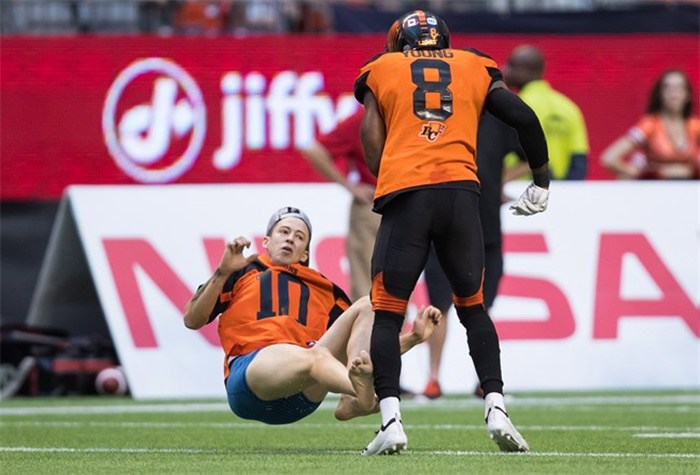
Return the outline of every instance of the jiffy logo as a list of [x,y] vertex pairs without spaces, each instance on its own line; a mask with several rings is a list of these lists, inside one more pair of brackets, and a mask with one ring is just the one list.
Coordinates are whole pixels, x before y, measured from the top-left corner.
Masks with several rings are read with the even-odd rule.
[[[117,78],[108,92],[103,111],[103,132],[108,149],[118,166],[134,179],[146,183],[164,183],[174,181],[188,171],[200,155],[206,134],[206,109],[201,91],[192,77],[178,65],[162,58],[150,58],[133,62]],[[324,74],[316,71],[299,74],[289,70],[278,72],[269,80],[259,72],[240,73],[235,71],[223,73],[220,81],[221,125],[221,144],[215,149],[211,158],[213,167],[218,170],[229,170],[239,164],[244,150],[304,148],[313,142],[317,128],[322,133],[332,130],[338,121],[351,115],[359,106],[350,92],[340,94],[336,103],[324,92]]]
[[[173,62],[160,58],[149,58],[134,62],[121,72],[108,91],[103,111],[102,122],[103,132],[108,149],[118,166],[135,180],[146,183],[162,183],[175,180],[189,169],[196,160],[202,147],[206,131],[206,110],[200,89],[189,74]],[[139,81],[146,82],[147,78],[153,76],[151,103],[122,104],[130,89],[136,88]]]

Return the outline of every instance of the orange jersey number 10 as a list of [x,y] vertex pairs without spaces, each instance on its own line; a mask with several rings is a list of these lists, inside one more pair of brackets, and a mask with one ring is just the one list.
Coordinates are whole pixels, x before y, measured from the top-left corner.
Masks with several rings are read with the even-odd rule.
[[[291,281],[299,285],[300,289],[298,302],[293,302],[296,306],[298,323],[306,325],[307,321],[309,292],[309,288],[303,281],[289,274],[281,272],[275,273],[268,270],[259,277],[260,291],[260,309],[257,313],[258,320],[270,317],[285,315],[290,315],[290,297],[289,286]],[[277,275],[278,305],[277,312],[273,311],[273,301],[272,276]]]

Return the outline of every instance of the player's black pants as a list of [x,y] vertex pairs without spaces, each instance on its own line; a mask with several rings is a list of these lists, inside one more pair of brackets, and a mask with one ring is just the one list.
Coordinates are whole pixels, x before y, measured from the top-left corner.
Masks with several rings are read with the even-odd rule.
[[467,330],[469,347],[482,387],[486,393],[494,391],[502,392],[502,384],[498,338],[495,328],[483,306],[482,288],[484,261],[483,241],[478,211],[478,191],[468,186],[457,187],[456,183],[447,186],[410,191],[396,196],[382,208],[382,219],[375,246],[372,262],[373,285],[372,296],[375,319],[371,340],[371,356],[374,367],[376,393],[380,400],[391,396],[400,397],[399,385],[401,361],[398,335],[404,318],[408,300],[423,269],[432,242],[441,265],[451,284],[455,306],[460,320]]

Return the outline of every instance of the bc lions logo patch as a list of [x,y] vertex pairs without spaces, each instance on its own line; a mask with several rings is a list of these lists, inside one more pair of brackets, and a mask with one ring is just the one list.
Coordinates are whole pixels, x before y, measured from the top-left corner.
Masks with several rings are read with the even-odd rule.
[[430,121],[430,122],[423,124],[422,131],[417,135],[424,136],[429,142],[433,142],[446,130],[446,126],[443,122],[438,122]]

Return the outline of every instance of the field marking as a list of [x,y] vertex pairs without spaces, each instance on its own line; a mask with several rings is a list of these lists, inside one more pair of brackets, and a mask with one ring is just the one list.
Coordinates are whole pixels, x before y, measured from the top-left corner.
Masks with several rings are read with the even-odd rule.
[[168,448],[163,449],[143,448],[82,448],[60,447],[0,447],[0,452],[13,452],[34,453],[38,452],[51,453],[175,453],[198,454],[208,454],[221,453],[224,451],[217,449],[190,449]]
[[677,458],[690,459],[700,459],[700,454],[683,453],[665,454],[627,453],[576,453],[554,452],[534,452],[518,453],[512,452],[508,453],[498,452],[468,451],[429,451],[425,453],[437,455],[480,456],[493,456],[538,457],[580,457],[603,458],[647,458],[664,459],[668,458],[673,459]]
[[[95,405],[63,405],[48,407],[0,407],[0,416],[49,415],[84,414],[108,414],[182,412],[230,412],[227,402],[155,402],[151,403],[133,402],[134,403]],[[629,395],[625,396],[543,397],[506,397],[513,407],[534,407],[547,406],[552,408],[561,407],[572,410],[571,406],[589,406],[618,404],[629,410],[637,406],[665,404],[676,405],[700,405],[700,393],[699,394],[644,396]],[[407,409],[425,408],[440,409],[454,409],[483,407],[483,401],[476,398],[453,399],[449,398],[433,400],[418,397],[413,399],[402,401],[402,408]],[[337,403],[337,397],[329,397],[321,404],[321,409],[326,410],[333,409]],[[663,409],[686,412],[691,408],[681,407]]]
[[644,433],[634,434],[633,437],[638,438],[700,438],[700,433],[696,432],[684,432],[680,433]]
[[[563,407],[571,411],[571,406],[582,407],[593,407],[603,405],[619,405],[627,408],[636,406],[659,405],[700,405],[700,392],[693,394],[642,396],[629,395],[619,396],[580,396],[562,397],[544,396],[540,397],[532,396],[525,397],[506,395],[506,402],[510,405],[520,407]],[[483,407],[483,400],[475,397],[465,397],[460,399],[444,398],[432,400],[419,395],[411,399],[401,400],[402,407],[413,408],[421,408],[425,407],[451,409],[460,408]],[[328,398],[324,403],[329,403],[335,399]]]
[[[665,459],[700,459],[700,454],[683,453],[663,454],[631,453],[589,453],[544,452],[510,453],[483,451],[407,451],[401,456],[440,455],[464,457],[480,456],[503,457],[569,458],[642,458]],[[105,447],[87,448],[57,447],[0,447],[0,452],[41,453],[141,453],[145,454],[170,453],[205,454],[263,453],[264,451],[243,451],[220,449],[202,449],[168,448],[157,449],[149,448],[109,448]],[[324,454],[349,454],[360,455],[358,450],[314,450],[313,453]]]
[[[129,422],[119,421],[115,422],[77,421],[0,421],[0,427],[30,427],[53,428],[119,428],[130,429],[134,428],[171,429],[203,428],[229,430],[234,429],[293,430],[325,429],[332,426],[336,429],[365,430],[376,430],[376,424],[338,424],[334,421],[327,423],[309,423],[305,422],[293,425],[268,426],[258,422]],[[679,438],[700,437],[700,427],[619,426],[601,426],[597,425],[577,426],[518,425],[521,430],[532,431],[580,431],[597,432],[601,431],[612,432],[639,432],[633,436],[642,438],[661,437],[673,438],[673,433]],[[406,428],[410,430],[444,430],[485,431],[487,426],[481,424],[407,424]],[[684,436],[677,435],[681,431]]]
[[194,403],[136,404],[98,405],[78,405],[62,406],[40,407],[28,407],[0,408],[0,416],[50,415],[87,414],[118,414],[141,413],[157,413],[212,412],[230,412],[229,406],[225,403],[220,403]]

